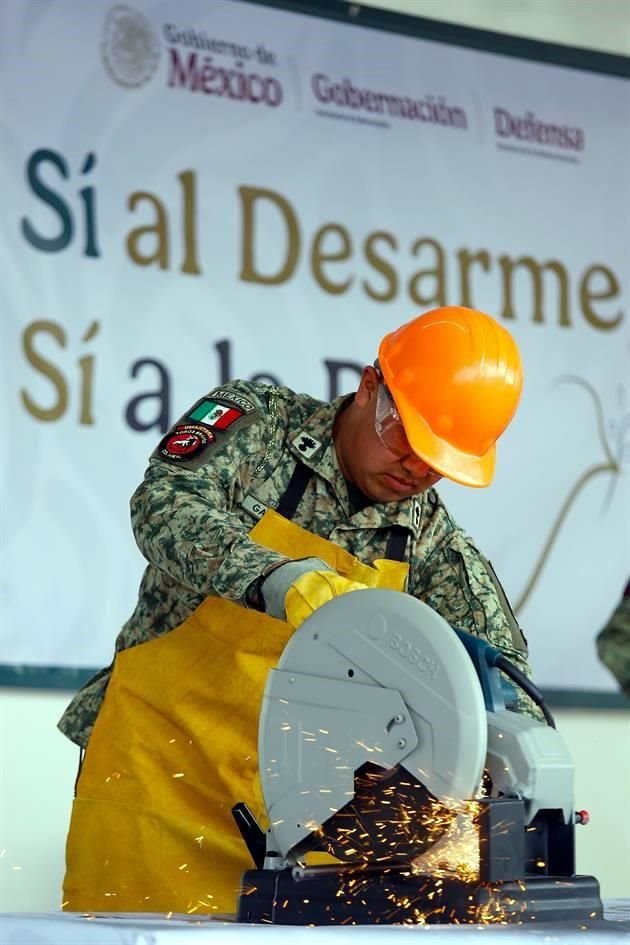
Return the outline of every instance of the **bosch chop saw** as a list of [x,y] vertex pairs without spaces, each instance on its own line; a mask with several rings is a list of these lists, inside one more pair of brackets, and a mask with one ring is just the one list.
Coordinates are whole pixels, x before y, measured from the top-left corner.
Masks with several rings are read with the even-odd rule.
[[[364,590],[339,597],[316,611],[291,637],[277,666],[269,674],[262,705],[259,729],[259,772],[270,827],[264,833],[243,804],[232,811],[256,866],[243,876],[238,915],[240,921],[285,924],[377,924],[583,920],[603,916],[597,879],[575,875],[574,828],[588,816],[574,811],[572,760],[537,689],[496,649],[470,634],[453,630],[436,612],[411,596],[388,590]],[[545,722],[513,711],[519,686],[541,707]],[[312,866],[313,853],[328,853],[329,864]]]

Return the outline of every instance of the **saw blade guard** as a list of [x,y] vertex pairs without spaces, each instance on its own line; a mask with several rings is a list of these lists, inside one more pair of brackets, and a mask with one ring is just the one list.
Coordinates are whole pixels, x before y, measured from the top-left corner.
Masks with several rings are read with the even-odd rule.
[[261,710],[258,751],[261,784],[276,851],[284,858],[355,797],[355,773],[367,765],[384,773],[396,769],[398,779],[408,771],[408,780],[420,786],[447,808],[454,809],[464,800],[475,796],[481,781],[487,749],[486,710],[479,679],[465,648],[447,622],[427,605],[401,592],[370,589],[344,595],[319,608],[291,637],[275,670],[269,672]]

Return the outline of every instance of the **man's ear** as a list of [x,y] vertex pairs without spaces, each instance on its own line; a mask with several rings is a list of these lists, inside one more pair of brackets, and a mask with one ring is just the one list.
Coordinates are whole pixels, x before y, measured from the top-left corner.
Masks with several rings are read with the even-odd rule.
[[365,366],[363,369],[360,383],[355,396],[355,401],[359,407],[365,407],[376,395],[378,390],[379,380],[378,374],[373,366]]

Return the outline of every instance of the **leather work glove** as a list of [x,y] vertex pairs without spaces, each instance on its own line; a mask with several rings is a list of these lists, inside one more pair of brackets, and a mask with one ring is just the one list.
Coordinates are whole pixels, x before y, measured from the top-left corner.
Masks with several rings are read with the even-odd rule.
[[291,560],[278,566],[265,577],[260,589],[265,613],[278,619],[285,619],[295,629],[316,609],[333,598],[351,590],[366,589],[366,584],[352,581],[340,575],[319,558],[311,557],[305,559]]
[[287,621],[295,630],[318,608],[334,598],[346,593],[367,588],[365,584],[349,580],[333,571],[310,571],[300,576],[290,587],[285,598],[285,609]]

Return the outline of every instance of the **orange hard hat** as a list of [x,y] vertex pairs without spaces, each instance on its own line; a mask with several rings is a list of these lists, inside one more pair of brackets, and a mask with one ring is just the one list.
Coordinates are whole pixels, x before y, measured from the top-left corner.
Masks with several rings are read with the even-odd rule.
[[493,479],[496,457],[496,441],[509,424],[517,408],[522,388],[522,367],[518,348],[511,334],[493,318],[482,312],[459,306],[446,306],[420,315],[384,337],[379,348],[379,364],[386,384],[393,398],[410,445],[417,455],[443,476],[462,484],[477,487],[488,486]]

